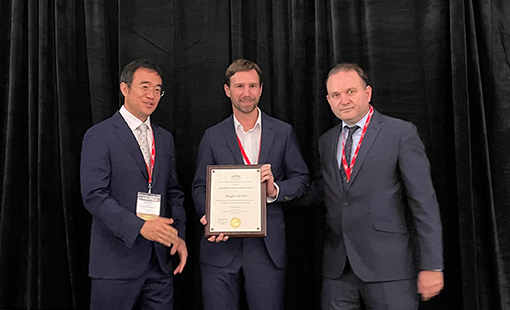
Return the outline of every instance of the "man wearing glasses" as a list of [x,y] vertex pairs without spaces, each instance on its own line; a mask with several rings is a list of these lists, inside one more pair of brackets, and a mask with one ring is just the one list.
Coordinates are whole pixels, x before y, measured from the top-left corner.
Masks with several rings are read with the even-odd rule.
[[[187,249],[184,240],[185,226],[184,195],[177,180],[174,155],[174,143],[171,133],[151,122],[150,118],[163,95],[161,69],[147,60],[135,60],[126,66],[121,75],[120,89],[124,97],[124,105],[112,117],[90,128],[84,136],[81,160],[81,188],[84,205],[92,216],[89,271],[91,279],[91,309],[131,309],[135,307],[155,309],[173,309],[173,274],[181,273],[187,260]],[[180,264],[174,267],[170,255],[176,253],[180,256]]]

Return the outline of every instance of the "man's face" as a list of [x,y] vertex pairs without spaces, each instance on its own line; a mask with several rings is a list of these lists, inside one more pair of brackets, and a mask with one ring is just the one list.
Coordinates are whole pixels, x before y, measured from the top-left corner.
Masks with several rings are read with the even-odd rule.
[[124,103],[125,108],[136,117],[142,121],[145,122],[150,115],[154,112],[161,98],[162,86],[162,80],[158,73],[152,70],[144,68],[139,68],[134,73],[132,82],[130,86],[123,82],[120,86],[121,91],[125,98]]
[[349,71],[340,71],[330,76],[327,82],[327,90],[328,92],[327,99],[334,114],[349,125],[354,125],[368,113],[370,107],[369,103],[371,99],[372,91],[371,86],[366,86],[356,71],[353,70]]
[[259,76],[255,69],[248,71],[241,71],[237,72],[232,76],[230,78],[230,87],[225,84],[224,89],[226,94],[230,99],[234,108],[235,109],[243,113],[249,114],[256,109],[262,92],[262,87]]

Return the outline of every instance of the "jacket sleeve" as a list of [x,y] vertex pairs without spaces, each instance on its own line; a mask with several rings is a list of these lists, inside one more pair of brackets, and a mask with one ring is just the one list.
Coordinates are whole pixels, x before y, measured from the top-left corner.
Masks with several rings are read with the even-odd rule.
[[407,123],[409,127],[405,130],[399,146],[399,154],[398,165],[401,176],[406,189],[407,197],[417,235],[418,247],[418,265],[420,270],[426,270],[443,269],[442,231],[439,212],[439,208],[432,182],[430,172],[430,165],[425,152],[423,144],[414,125]]
[[309,171],[306,164],[302,158],[298,140],[297,139],[293,129],[291,128],[286,132],[285,145],[284,157],[285,173],[283,180],[275,180],[280,189],[277,201],[281,202],[286,201],[290,201],[300,197],[307,192],[309,184]]

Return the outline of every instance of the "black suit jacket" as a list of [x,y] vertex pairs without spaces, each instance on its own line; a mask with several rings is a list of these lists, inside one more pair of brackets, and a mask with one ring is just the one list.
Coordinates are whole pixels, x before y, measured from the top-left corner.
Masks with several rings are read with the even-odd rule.
[[[118,111],[110,118],[90,128],[84,136],[81,159],[81,188],[84,205],[93,217],[91,232],[89,275],[94,278],[113,279],[127,279],[139,277],[147,268],[154,247],[160,266],[165,273],[171,273],[172,269],[168,247],[145,239],[139,232],[145,221],[136,216],[137,192],[148,192],[148,172],[139,146],[131,130]],[[151,122],[154,134],[155,148],[155,157],[152,193],[161,194],[161,216],[175,219],[174,227],[179,231],[180,238],[184,238],[185,228],[185,212],[183,206],[184,195],[177,181],[175,166],[173,137],[171,133]]]
[[[276,266],[280,268],[285,267],[287,263],[285,233],[285,222],[281,202],[290,201],[304,194],[307,188],[309,180],[309,172],[301,154],[298,142],[292,127],[288,124],[262,113],[262,131],[259,164],[270,163],[275,182],[279,185],[279,193],[277,201],[267,205],[267,236],[264,240],[268,252]],[[206,130],[200,143],[197,164],[197,168],[193,184],[193,197],[196,210],[200,217],[205,214],[206,190],[206,165],[228,165],[233,164],[244,165],[242,154],[239,148],[232,115],[216,125]],[[202,237],[200,258],[202,262],[221,267],[227,266],[233,259],[241,242],[240,238],[230,238],[227,242],[211,243]]]

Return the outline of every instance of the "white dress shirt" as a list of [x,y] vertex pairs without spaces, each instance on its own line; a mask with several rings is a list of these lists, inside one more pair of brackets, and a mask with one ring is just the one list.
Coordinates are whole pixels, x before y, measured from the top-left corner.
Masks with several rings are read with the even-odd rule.
[[[261,124],[261,112],[259,108],[257,108],[258,112],[257,120],[254,127],[246,131],[241,124],[233,114],[234,124],[237,136],[239,139],[246,155],[248,158],[251,164],[258,164],[261,142],[261,133],[262,129]],[[277,195],[273,198],[267,197],[267,202],[270,203],[276,201],[278,197],[279,191],[278,185],[274,181],[274,184],[277,190]],[[247,163],[243,156],[244,163],[247,164]]]
[[[142,122],[142,121],[137,118],[126,109],[124,105],[120,108],[119,112],[128,125],[135,137],[137,136],[137,132],[134,132]],[[148,128],[147,137],[149,148],[152,149],[153,135],[152,129],[150,121],[150,115],[144,123],[147,125]]]

